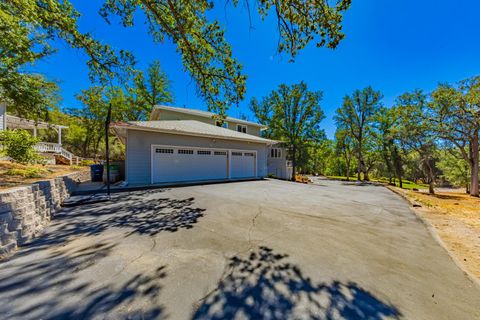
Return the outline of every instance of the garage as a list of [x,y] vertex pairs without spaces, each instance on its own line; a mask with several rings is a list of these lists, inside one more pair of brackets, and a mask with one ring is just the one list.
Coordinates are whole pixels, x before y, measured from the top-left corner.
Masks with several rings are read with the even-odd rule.
[[266,177],[267,173],[267,155],[269,148],[275,141],[225,128],[193,120],[162,120],[157,121],[142,121],[123,123],[116,123],[113,127],[116,134],[125,145],[125,183],[132,186],[142,186],[150,184],[166,184],[173,185],[177,183],[254,179]]
[[255,175],[256,158],[256,154],[253,152],[231,151],[231,178],[233,179],[254,177]]
[[179,147],[152,145],[152,183],[183,182],[188,181],[211,180],[241,179],[252,178],[256,176],[256,151],[250,151],[206,148]]

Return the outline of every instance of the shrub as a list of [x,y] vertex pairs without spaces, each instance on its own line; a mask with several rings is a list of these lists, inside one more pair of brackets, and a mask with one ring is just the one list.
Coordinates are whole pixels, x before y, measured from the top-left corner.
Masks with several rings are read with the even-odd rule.
[[89,166],[95,164],[95,161],[88,159],[83,159],[85,160],[81,160],[79,163],[80,166]]
[[43,169],[37,168],[28,168],[26,169],[10,169],[5,172],[5,175],[16,176],[21,176],[25,178],[41,178],[45,173],[46,175],[47,171]]
[[34,138],[30,133],[25,130],[5,130],[0,132],[0,143],[3,147],[3,151],[5,155],[11,158],[15,161],[23,164],[32,163],[39,157],[35,151],[34,146],[38,143],[38,139]]

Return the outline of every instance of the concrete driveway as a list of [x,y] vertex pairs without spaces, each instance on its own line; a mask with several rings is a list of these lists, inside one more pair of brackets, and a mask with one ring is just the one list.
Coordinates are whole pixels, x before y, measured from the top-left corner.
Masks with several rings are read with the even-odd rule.
[[445,251],[432,237],[403,200],[383,187],[349,185],[339,182],[319,180],[315,186],[267,180],[115,194],[112,203],[94,204],[65,209],[53,222],[44,235],[22,249],[10,260],[0,264],[0,319],[164,319],[312,319],[480,319],[480,288],[457,267]]

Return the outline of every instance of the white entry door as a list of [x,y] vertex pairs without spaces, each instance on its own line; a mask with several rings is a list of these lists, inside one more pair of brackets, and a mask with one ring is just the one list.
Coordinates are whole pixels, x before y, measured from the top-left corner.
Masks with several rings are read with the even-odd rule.
[[231,178],[235,179],[236,178],[252,178],[256,176],[256,153],[251,151],[231,151]]
[[188,148],[161,146],[152,146],[152,183],[176,182],[185,181],[208,180],[228,179],[228,151],[224,150],[204,148]]

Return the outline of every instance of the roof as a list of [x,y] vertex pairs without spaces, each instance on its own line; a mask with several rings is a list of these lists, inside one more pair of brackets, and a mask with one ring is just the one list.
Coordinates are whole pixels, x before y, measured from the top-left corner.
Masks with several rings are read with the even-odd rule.
[[[193,115],[199,116],[207,118],[211,118],[216,114],[211,112],[194,109],[183,108],[159,105],[154,107],[152,111],[151,116],[155,115],[161,110],[171,111],[176,112]],[[249,121],[231,117],[227,116],[225,120],[228,122],[231,122],[264,128],[265,126],[261,124],[254,122]]]
[[160,132],[164,133],[194,136],[199,136],[229,140],[245,141],[266,144],[276,144],[278,141],[271,140],[256,136],[243,133],[194,120],[159,120],[155,121],[134,121],[114,123],[112,126],[116,131],[117,135],[122,135],[121,130],[126,129]]

